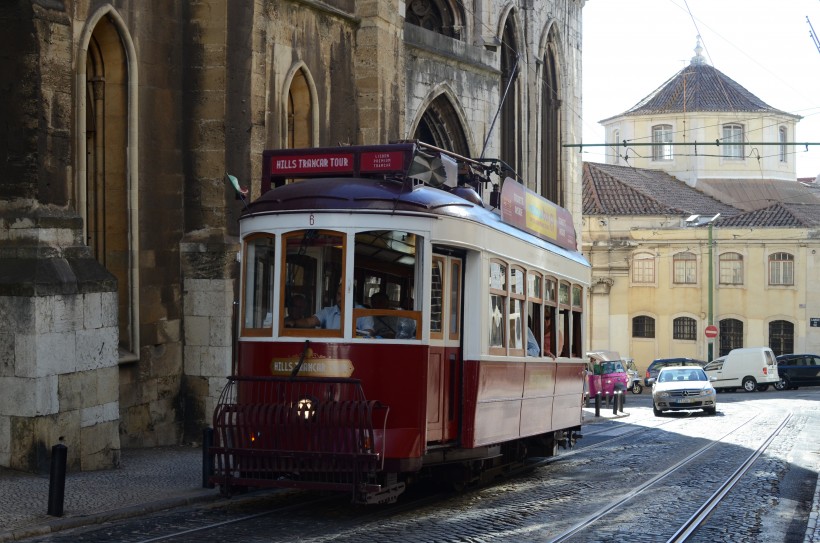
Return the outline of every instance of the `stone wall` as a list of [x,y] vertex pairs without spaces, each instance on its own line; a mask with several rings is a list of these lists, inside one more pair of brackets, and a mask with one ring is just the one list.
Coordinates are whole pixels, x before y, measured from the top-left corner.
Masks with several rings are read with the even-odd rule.
[[0,371],[0,465],[22,470],[44,472],[48,471],[50,447],[63,442],[68,448],[68,468],[89,470],[118,466],[120,453],[119,420],[117,296],[115,279],[92,258],[87,248],[79,242],[80,222],[76,216],[52,209],[26,208],[4,204],[0,209]]

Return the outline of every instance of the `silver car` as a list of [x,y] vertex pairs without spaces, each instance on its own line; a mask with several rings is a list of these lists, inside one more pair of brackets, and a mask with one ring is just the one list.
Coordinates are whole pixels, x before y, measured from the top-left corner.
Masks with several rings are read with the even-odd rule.
[[664,411],[692,410],[701,409],[707,414],[716,414],[716,392],[710,380],[702,368],[691,366],[670,366],[661,369],[652,387],[653,409],[655,416],[661,416]]

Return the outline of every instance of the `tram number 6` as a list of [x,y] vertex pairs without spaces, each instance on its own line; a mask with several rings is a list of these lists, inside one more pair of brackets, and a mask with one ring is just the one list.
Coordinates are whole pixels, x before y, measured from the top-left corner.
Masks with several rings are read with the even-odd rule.
[[313,214],[310,214],[309,219],[309,223],[312,227],[315,223],[315,218]]

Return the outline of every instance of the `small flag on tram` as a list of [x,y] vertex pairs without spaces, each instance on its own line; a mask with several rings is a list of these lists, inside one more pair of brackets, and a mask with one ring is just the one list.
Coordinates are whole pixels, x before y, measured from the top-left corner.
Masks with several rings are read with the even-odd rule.
[[231,184],[235,190],[243,199],[248,193],[248,188],[243,188],[239,185],[239,181],[235,176],[231,175],[226,172],[225,176]]

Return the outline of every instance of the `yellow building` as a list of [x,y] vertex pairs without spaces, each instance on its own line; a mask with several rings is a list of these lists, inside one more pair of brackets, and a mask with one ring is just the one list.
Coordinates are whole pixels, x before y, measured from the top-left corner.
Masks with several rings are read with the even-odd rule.
[[[690,64],[629,110],[600,122],[606,127],[607,164],[585,163],[583,178],[583,248],[592,265],[591,309],[588,326],[591,349],[613,349],[632,357],[642,370],[654,359],[670,357],[714,358],[736,347],[771,346],[776,353],[820,352],[820,192],[814,183],[797,182],[793,138],[799,116],[773,108],[715,68],[706,64],[699,41]],[[704,335],[709,324],[718,328],[714,341]]]
[[[811,189],[796,182],[768,182],[766,189],[775,193],[779,184],[790,183],[791,202],[779,201],[759,210],[745,211],[722,202],[661,171],[591,163],[584,164],[584,201],[583,250],[592,265],[592,281],[589,332],[591,348],[608,348],[629,354],[643,371],[654,358],[685,356],[705,360],[716,357],[738,347],[771,346],[776,354],[796,352],[820,352],[820,217],[820,201]],[[705,328],[713,323],[720,331],[713,343],[705,337]]]

